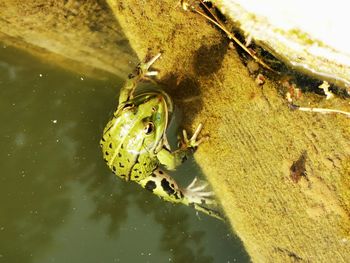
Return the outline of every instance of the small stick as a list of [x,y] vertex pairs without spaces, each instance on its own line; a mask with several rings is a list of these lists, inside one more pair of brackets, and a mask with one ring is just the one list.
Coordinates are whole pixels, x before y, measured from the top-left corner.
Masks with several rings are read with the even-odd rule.
[[298,110],[308,112],[316,112],[326,114],[333,113],[337,113],[347,115],[345,116],[350,117],[350,112],[343,111],[334,109],[321,108],[317,108],[301,107],[297,107]]
[[229,31],[224,27],[224,26],[219,20],[203,2],[204,1],[200,0],[201,4],[205,6],[206,10],[214,17],[214,19],[210,17],[202,12],[197,10],[194,6],[190,6],[192,11],[204,17],[214,24],[226,33],[227,37],[231,40],[232,40],[237,44],[246,52],[258,63],[265,68],[273,72],[278,73],[274,70],[259,58],[254,54],[239,40]]

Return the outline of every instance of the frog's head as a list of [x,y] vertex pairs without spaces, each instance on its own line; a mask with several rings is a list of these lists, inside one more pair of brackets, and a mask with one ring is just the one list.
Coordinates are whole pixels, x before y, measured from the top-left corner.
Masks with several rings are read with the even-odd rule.
[[152,153],[157,153],[162,147],[164,143],[166,129],[168,124],[169,114],[172,110],[172,105],[170,99],[166,94],[159,92],[151,92],[138,95],[132,99],[120,105],[119,112],[124,116],[124,120],[129,123],[128,139],[128,143],[132,142],[136,144],[131,147],[129,143],[129,148],[137,149],[141,154],[143,150]]

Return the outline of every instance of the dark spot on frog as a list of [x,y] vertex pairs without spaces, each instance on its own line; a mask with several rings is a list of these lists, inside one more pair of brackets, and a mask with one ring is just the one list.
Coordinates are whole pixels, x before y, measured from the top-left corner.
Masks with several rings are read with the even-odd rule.
[[170,186],[169,182],[165,177],[163,180],[162,178],[161,185],[162,187],[165,192],[169,195],[173,195],[175,192],[175,190]]
[[124,147],[122,143],[120,147],[122,150]]
[[122,157],[122,155],[119,151],[118,153],[118,157]]
[[109,155],[108,151],[105,151],[105,155]]
[[124,165],[123,164],[119,162],[119,167],[124,168]]
[[203,45],[197,50],[194,56],[193,63],[194,69],[196,74],[203,76],[205,75],[209,75],[216,72],[221,68],[222,62],[227,51],[228,47],[227,39],[222,37],[222,41],[219,43],[211,46]]
[[112,170],[115,172],[116,171],[116,167],[114,166],[112,166]]
[[124,174],[119,175],[122,177],[126,177],[126,175]]
[[150,191],[153,192],[153,191],[156,187],[156,183],[153,181],[151,180],[147,182],[145,186],[145,190],[146,189]]
[[112,149],[112,143],[110,143],[109,146],[110,149]]
[[180,190],[180,194],[181,200],[184,196],[184,195]]
[[139,177],[139,175],[135,175],[135,178],[138,179]]
[[161,173],[161,175],[165,173],[164,172],[160,170],[158,171],[160,175]]
[[105,142],[105,140],[103,136],[101,140],[104,142]]
[[306,163],[307,153],[305,150],[300,156],[298,160],[294,162],[290,168],[290,176],[292,180],[294,183],[298,183],[302,177],[306,178],[306,180],[308,180],[306,172],[305,163]]

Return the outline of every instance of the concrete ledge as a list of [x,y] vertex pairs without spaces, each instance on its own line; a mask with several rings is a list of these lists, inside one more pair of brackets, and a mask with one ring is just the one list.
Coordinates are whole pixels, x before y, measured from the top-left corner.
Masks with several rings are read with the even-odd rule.
[[[1,39],[21,47],[29,46],[55,55],[52,59],[57,55],[83,65],[123,76],[129,72],[129,60],[137,61],[131,54],[136,53],[140,59],[149,54],[164,53],[156,65],[160,72],[160,80],[184,114],[184,127],[193,131],[200,121],[204,123],[204,132],[210,136],[210,141],[202,145],[194,156],[214,188],[233,229],[240,237],[254,262],[350,262],[349,218],[350,204],[350,138],[349,119],[340,115],[325,115],[292,111],[287,106],[284,98],[279,93],[277,84],[267,81],[263,88],[257,86],[238,56],[235,50],[229,49],[227,40],[217,29],[195,14],[184,12],[175,1],[166,0],[161,2],[152,0],[146,2],[109,0],[107,5],[100,1],[89,0],[79,4],[75,1],[12,1],[0,4],[0,25]],[[300,103],[308,103],[312,106],[337,108],[350,111],[350,102],[336,98],[328,101],[314,94],[304,94]],[[305,162],[307,177],[295,182],[291,179],[291,167],[305,151],[307,155]],[[131,48],[120,48],[120,43],[130,42]]]

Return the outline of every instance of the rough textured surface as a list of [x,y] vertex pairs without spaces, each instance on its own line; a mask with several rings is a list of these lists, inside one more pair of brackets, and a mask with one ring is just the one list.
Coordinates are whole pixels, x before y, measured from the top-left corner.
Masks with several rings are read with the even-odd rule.
[[44,59],[81,73],[97,76],[100,75],[98,69],[112,73],[124,78],[131,67],[127,64],[131,61],[136,62],[135,57],[128,44],[128,40],[126,39],[108,6],[104,1],[86,0],[88,1],[66,0],[32,1],[11,0],[11,1],[0,1],[0,41],[29,51]]
[[[267,82],[262,89],[256,85],[234,50],[229,50],[227,41],[218,31],[204,20],[193,14],[184,12],[172,1],[148,1],[147,4],[139,1],[120,1],[110,0],[109,3],[129,40],[132,47],[141,58],[150,53],[164,52],[162,58],[155,66],[160,69],[160,77],[166,86],[166,90],[174,97],[184,113],[184,124],[193,128],[200,122],[204,122],[205,128],[204,133],[210,134],[210,141],[200,147],[195,157],[215,190],[234,229],[243,241],[254,262],[346,262],[350,260],[349,220],[350,154],[350,143],[349,118],[337,115],[323,115],[289,111],[284,99],[277,91],[275,84]],[[349,111],[349,102],[340,100],[325,101],[323,97],[310,94],[306,94],[300,102],[323,107],[336,107]],[[305,166],[307,174],[296,183],[290,178],[290,167],[297,161],[305,150],[307,154]]]
[[[123,1],[108,0],[108,2],[132,47],[140,58],[162,51],[163,55],[155,66],[160,72],[160,79],[183,113],[184,126],[193,130],[199,122],[204,122],[205,128],[203,134],[209,134],[210,140],[199,148],[195,157],[215,190],[234,230],[240,237],[254,262],[350,262],[350,223],[349,219],[350,205],[350,140],[349,119],[339,115],[324,115],[290,111],[276,84],[267,81],[263,88],[257,86],[238,56],[235,50],[229,49],[227,40],[218,30],[197,15],[182,11],[176,1],[141,1],[137,0]],[[111,72],[119,66],[121,72],[125,59],[113,44],[119,38],[111,33],[118,25],[103,1],[84,1],[11,1],[0,3],[0,31],[19,45],[27,41],[31,46],[43,48],[77,61]],[[305,94],[298,104],[335,108],[350,111],[349,101],[337,99],[326,101],[321,95]],[[291,179],[290,169],[305,151],[307,155],[305,165],[307,175],[296,182]],[[103,27],[96,31],[89,30],[95,19]],[[69,26],[64,23],[67,19],[73,19]],[[99,43],[106,43],[103,49]]]

